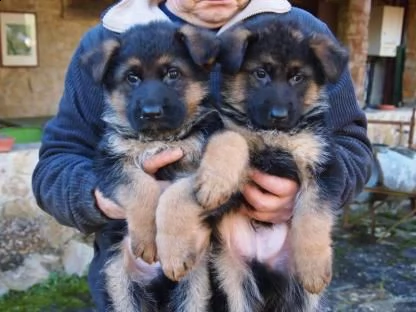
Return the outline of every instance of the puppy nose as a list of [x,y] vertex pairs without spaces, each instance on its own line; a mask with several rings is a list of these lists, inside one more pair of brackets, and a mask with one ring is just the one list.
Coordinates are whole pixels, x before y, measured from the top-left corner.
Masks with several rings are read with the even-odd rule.
[[285,108],[277,107],[273,107],[270,112],[269,114],[269,118],[275,120],[284,120],[288,118],[288,110]]
[[157,119],[162,117],[163,115],[163,109],[161,106],[157,105],[144,105],[146,106],[142,107],[140,118],[149,119]]

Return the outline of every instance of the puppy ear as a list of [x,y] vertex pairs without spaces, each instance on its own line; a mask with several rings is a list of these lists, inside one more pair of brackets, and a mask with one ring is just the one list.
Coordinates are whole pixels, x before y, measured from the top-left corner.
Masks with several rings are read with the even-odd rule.
[[104,41],[102,45],[98,48],[92,51],[87,53],[81,57],[81,63],[90,73],[98,84],[102,82],[107,71],[111,59],[115,54],[118,50],[120,46],[120,42],[115,39],[110,39],[105,41]]
[[315,34],[310,37],[309,42],[310,47],[321,64],[325,75],[328,81],[332,83],[336,82],[339,78],[348,63],[348,51],[342,46],[338,43],[326,36],[321,34]]
[[188,25],[182,26],[184,27],[179,28],[176,34],[176,38],[185,44],[185,45],[188,50],[191,57],[195,64],[208,70],[210,70],[215,63],[219,52],[219,40],[213,32],[203,29]]
[[232,30],[227,31],[220,35],[221,46],[220,49],[219,61],[224,71],[229,74],[233,74],[237,73],[240,69],[242,65],[246,52],[249,43],[256,39],[258,35],[243,27],[239,27]]

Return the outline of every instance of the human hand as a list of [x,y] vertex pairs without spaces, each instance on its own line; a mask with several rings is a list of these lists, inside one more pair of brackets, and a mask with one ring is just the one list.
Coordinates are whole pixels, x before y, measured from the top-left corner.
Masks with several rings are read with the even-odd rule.
[[125,210],[116,203],[110,199],[105,197],[103,193],[98,189],[94,189],[94,194],[98,208],[109,218],[114,219],[125,219],[126,215]]
[[[171,149],[163,151],[147,159],[143,163],[143,170],[148,174],[153,176],[158,170],[168,165],[181,159],[184,155],[183,150],[179,148],[174,148],[176,149]],[[162,193],[171,183],[170,181],[163,181],[158,181]]]
[[243,187],[242,194],[253,209],[245,209],[241,212],[249,217],[259,221],[272,223],[275,224],[287,222],[292,217],[295,199],[300,186],[295,181],[288,179],[270,175],[256,170],[250,170],[249,177],[252,183],[248,183]]
[[[178,148],[164,151],[146,160],[143,165],[143,170],[150,175],[154,175],[159,169],[178,160],[183,157],[183,151]],[[116,203],[110,199],[105,197],[99,189],[95,189],[94,194],[98,208],[108,217],[112,219],[126,219],[126,214],[125,210]],[[171,184],[169,181],[158,181],[162,193],[165,188]]]

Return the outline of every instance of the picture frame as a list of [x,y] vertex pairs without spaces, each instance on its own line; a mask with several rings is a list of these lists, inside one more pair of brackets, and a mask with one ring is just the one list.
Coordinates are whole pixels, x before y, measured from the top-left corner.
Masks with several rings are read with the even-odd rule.
[[34,67],[38,66],[37,26],[36,15],[35,13],[18,12],[0,12],[0,58],[1,66],[6,67]]

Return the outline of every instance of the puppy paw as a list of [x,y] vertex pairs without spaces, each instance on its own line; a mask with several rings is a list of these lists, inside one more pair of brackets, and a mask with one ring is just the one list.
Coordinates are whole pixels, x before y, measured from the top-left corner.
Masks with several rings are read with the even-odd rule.
[[194,190],[196,199],[201,206],[206,209],[212,210],[217,208],[228,201],[232,195],[238,191],[239,187],[239,181],[231,181],[230,179],[206,170],[201,172],[195,178]]
[[297,268],[297,275],[304,288],[310,293],[314,294],[318,294],[322,292],[329,284],[332,278],[332,262],[331,257],[316,257],[312,256],[304,260],[308,263],[301,261],[296,264]]
[[175,281],[177,281],[189,272],[201,258],[209,244],[210,234],[210,229],[202,223],[202,216],[203,208],[196,202],[192,192],[192,180],[188,179],[183,179],[174,183],[169,187],[165,191],[160,198],[156,216],[157,233],[156,240],[159,260],[163,270],[167,277]]
[[134,256],[140,258],[147,263],[152,264],[157,260],[157,250],[156,245],[155,238],[147,235],[140,235],[140,233],[130,231],[131,243],[131,249]]
[[235,132],[230,131],[226,131],[213,136],[209,141],[199,167],[195,176],[193,189],[197,200],[205,209],[214,209],[227,202],[230,197],[235,193],[239,191],[240,186],[246,178],[247,170],[249,163],[249,151],[248,144],[243,136]]
[[157,235],[157,246],[159,251],[158,255],[164,274],[170,279],[174,281],[178,281],[184,277],[187,273],[193,269],[203,256],[208,246],[209,237],[210,235],[208,230],[200,229],[198,234],[190,235],[182,232],[175,235],[162,233]]

